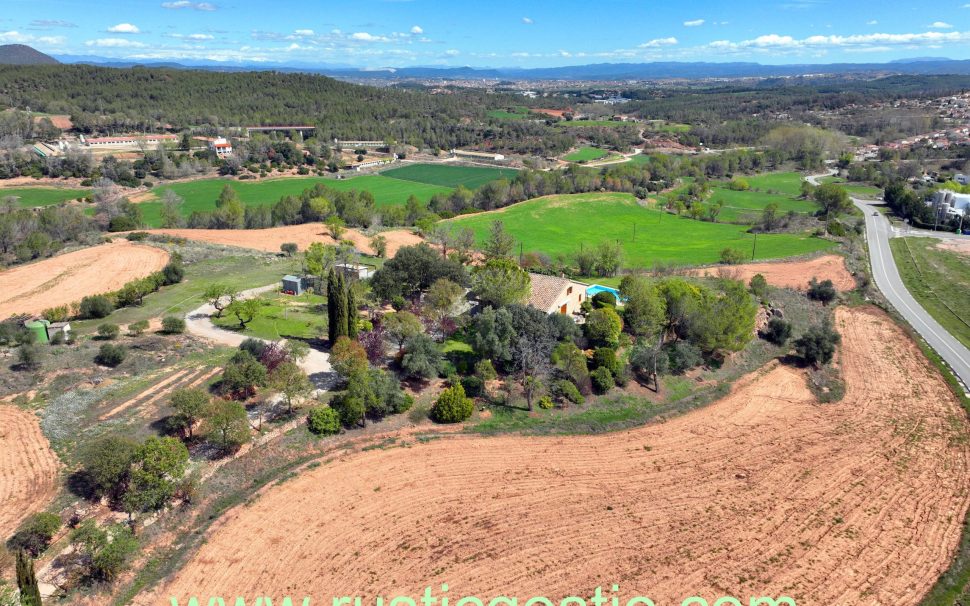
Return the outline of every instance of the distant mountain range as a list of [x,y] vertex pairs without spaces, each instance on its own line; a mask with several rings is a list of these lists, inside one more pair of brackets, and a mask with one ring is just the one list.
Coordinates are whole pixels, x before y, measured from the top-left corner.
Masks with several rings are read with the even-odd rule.
[[81,55],[59,55],[51,57],[24,45],[2,45],[0,49],[0,64],[29,64],[80,63],[119,68],[128,68],[137,66],[226,71],[272,71],[314,73],[347,79],[397,80],[411,79],[516,80],[575,80],[579,81],[734,78],[757,77],[763,78],[820,75],[863,75],[914,74],[937,75],[945,74],[970,75],[970,60],[956,60],[934,57],[921,57],[897,60],[885,63],[850,63],[767,65],[751,62],[679,62],[611,63],[541,68],[489,68],[425,66],[396,68],[359,68],[346,65],[325,65],[302,63],[232,63],[188,60],[182,61],[148,62]]
[[59,61],[48,55],[36,50],[29,46],[18,44],[12,44],[8,45],[0,45],[0,64],[29,65],[58,64]]

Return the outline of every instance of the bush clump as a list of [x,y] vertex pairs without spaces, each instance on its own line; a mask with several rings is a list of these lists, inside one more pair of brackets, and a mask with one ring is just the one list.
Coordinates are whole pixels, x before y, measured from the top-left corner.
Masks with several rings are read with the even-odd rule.
[[167,334],[181,334],[185,332],[186,328],[186,324],[183,318],[175,316],[166,316],[162,321],[162,325],[163,331]]
[[126,349],[122,346],[114,344],[107,343],[102,345],[98,353],[95,357],[95,362],[100,365],[111,367],[116,367],[124,361],[127,355]]
[[822,302],[825,306],[836,298],[837,292],[832,281],[827,279],[820,282],[815,278],[812,278],[809,283],[809,288],[806,294],[810,299]]
[[761,333],[763,338],[771,343],[781,346],[786,344],[792,333],[792,327],[791,323],[780,318],[772,317],[769,321]]
[[139,336],[147,330],[149,326],[149,322],[146,320],[139,320],[128,325],[128,331],[130,335],[135,336]]
[[810,327],[805,333],[794,342],[795,350],[805,363],[819,367],[829,363],[833,359],[837,345],[841,343],[841,336],[832,327],[827,320],[821,324]]
[[308,428],[312,433],[320,435],[330,435],[339,433],[341,426],[341,421],[338,412],[328,406],[318,406],[310,409],[307,416],[307,422]]
[[593,357],[591,361],[594,369],[601,368],[606,368],[614,378],[620,372],[620,362],[614,349],[607,347],[600,347],[595,350]]
[[455,423],[464,421],[470,417],[474,409],[473,401],[467,397],[460,382],[443,391],[430,410],[429,415],[432,420],[439,423]]
[[576,405],[582,404],[585,399],[578,389],[571,381],[565,380],[559,380],[554,383],[552,387],[552,393],[559,399],[564,402],[569,402]]
[[118,325],[110,323],[103,323],[97,327],[97,333],[99,337],[105,340],[112,340],[117,338],[120,334],[120,329]]
[[461,379],[461,384],[464,389],[467,396],[472,398],[481,396],[484,390],[484,382],[479,376],[468,376]]
[[78,316],[82,319],[98,319],[106,317],[114,310],[114,306],[110,299],[103,295],[92,295],[81,299],[78,309]]
[[50,544],[51,540],[61,527],[61,518],[54,513],[42,512],[33,515],[27,519],[7,542],[8,549],[12,552],[23,550],[35,558],[45,551]]
[[600,367],[590,373],[590,377],[594,391],[599,394],[604,394],[611,390],[615,385],[614,377],[610,371],[604,367]]
[[668,348],[667,354],[668,358],[668,366],[671,373],[676,374],[681,374],[699,365],[703,362],[703,357],[699,348],[689,342],[683,341],[678,341]]
[[615,308],[617,304],[617,300],[614,294],[608,291],[601,291],[592,297],[592,304],[594,308],[599,309],[605,307],[610,307]]

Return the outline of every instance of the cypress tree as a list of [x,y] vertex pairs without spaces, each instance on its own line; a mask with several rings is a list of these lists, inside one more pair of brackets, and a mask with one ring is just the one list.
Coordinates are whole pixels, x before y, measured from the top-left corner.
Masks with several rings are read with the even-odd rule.
[[33,561],[24,550],[18,552],[16,560],[16,571],[18,587],[20,591],[20,600],[21,606],[42,606],[42,602],[38,585],[35,574]]
[[337,313],[339,302],[341,298],[335,270],[331,268],[328,275],[327,284],[327,302],[328,324],[328,334],[331,346],[336,342],[336,339],[339,335]]
[[334,325],[332,343],[338,338],[342,336],[348,336],[348,304],[347,291],[342,272],[337,272],[336,275],[334,292],[334,299],[328,301],[328,305],[333,305],[335,309]]
[[348,311],[347,326],[347,334],[350,339],[356,339],[358,333],[357,310],[357,304],[353,288],[353,282],[351,281],[346,284],[347,307]]

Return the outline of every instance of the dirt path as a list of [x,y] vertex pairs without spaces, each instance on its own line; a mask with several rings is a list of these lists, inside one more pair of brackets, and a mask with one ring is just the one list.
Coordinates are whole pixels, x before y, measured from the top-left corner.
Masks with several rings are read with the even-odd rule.
[[187,565],[154,594],[139,597],[137,604],[166,605],[172,595],[312,595],[316,601],[335,595],[418,595],[425,586],[448,582],[451,595],[589,596],[595,586],[619,583],[625,596],[648,595],[659,604],[678,604],[688,596],[736,596],[789,595],[800,605],[916,604],[947,564],[958,542],[969,499],[970,457],[965,416],[945,384],[905,334],[880,312],[870,309],[839,309],[836,321],[845,338],[841,357],[848,390],[840,404],[817,405],[799,370],[773,364],[741,381],[723,401],[662,424],[601,436],[481,438],[467,435],[343,455],[265,491],[250,502],[225,514]]
[[17,266],[0,273],[0,319],[19,313],[37,314],[47,308],[76,302],[85,296],[113,291],[130,281],[159,270],[168,262],[169,254],[160,248],[134,244],[124,239],[116,239],[110,243],[82,249],[33,263]]
[[[306,249],[312,242],[335,243],[326,227],[318,223],[305,224],[252,230],[169,229],[146,230],[150,233],[162,234],[194,240],[278,253],[282,243],[295,242],[301,251]],[[399,248],[420,243],[424,240],[419,236],[407,230],[400,229],[380,232],[387,240],[388,256],[393,257]],[[368,236],[355,229],[348,229],[340,238],[351,240],[357,249],[367,254],[375,254],[370,242],[372,236]]]
[[843,257],[836,255],[825,255],[810,260],[769,262],[705,268],[690,271],[690,275],[703,276],[716,276],[722,273],[741,279],[746,283],[756,274],[762,274],[771,285],[778,287],[806,290],[810,279],[814,277],[820,280],[830,279],[838,290],[845,292],[856,288],[856,281],[846,268]]
[[36,415],[13,406],[0,405],[0,538],[5,541],[27,515],[42,510],[56,493],[60,462],[41,432]]

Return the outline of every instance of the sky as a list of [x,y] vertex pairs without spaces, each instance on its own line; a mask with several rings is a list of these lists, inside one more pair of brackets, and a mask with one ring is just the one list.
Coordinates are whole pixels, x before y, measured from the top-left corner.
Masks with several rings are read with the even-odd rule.
[[82,55],[141,61],[202,61],[379,68],[417,66],[534,67],[607,63],[666,61],[752,61],[768,64],[860,62],[881,62],[914,57],[970,58],[970,2],[947,0],[674,0],[340,0],[27,0],[2,0],[0,15],[0,44],[23,43],[55,56]]

